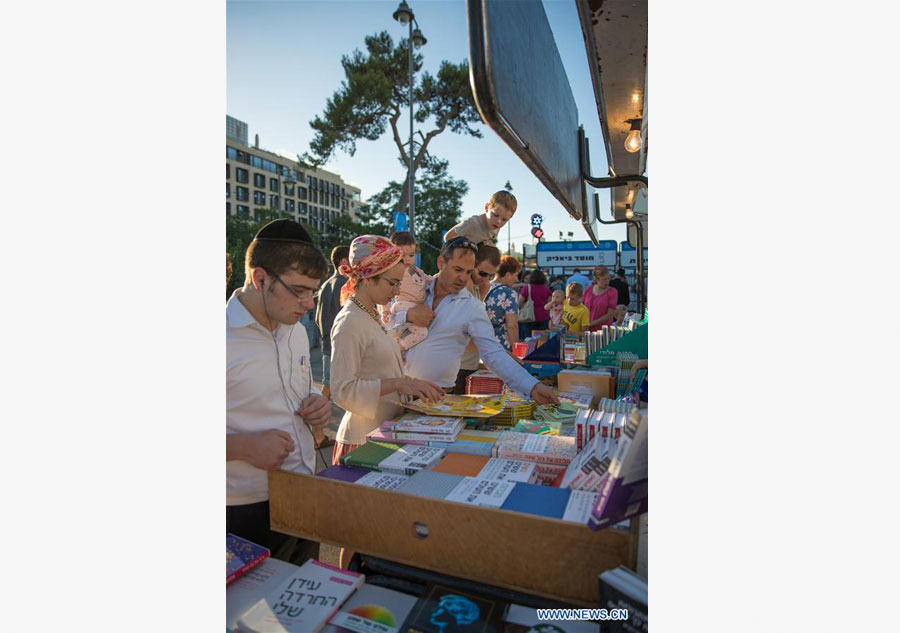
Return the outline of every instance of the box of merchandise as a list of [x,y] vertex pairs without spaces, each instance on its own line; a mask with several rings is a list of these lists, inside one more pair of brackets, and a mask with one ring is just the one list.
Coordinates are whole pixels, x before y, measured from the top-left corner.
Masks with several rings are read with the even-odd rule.
[[589,392],[595,399],[604,398],[614,398],[616,391],[616,380],[609,368],[604,367],[593,370],[585,369],[567,369],[559,371],[556,376],[559,392]]

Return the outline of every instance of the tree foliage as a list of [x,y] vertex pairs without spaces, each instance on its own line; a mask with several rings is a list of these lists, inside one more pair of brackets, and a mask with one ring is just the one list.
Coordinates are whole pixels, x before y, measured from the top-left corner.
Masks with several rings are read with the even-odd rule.
[[[409,106],[408,41],[403,39],[395,46],[389,34],[385,31],[365,38],[365,52],[358,50],[341,58],[345,76],[340,88],[327,101],[323,114],[309,123],[316,133],[304,160],[317,165],[324,164],[338,149],[354,156],[358,139],[377,140],[390,128],[402,163],[408,169],[411,159],[415,170],[428,167],[428,146],[432,139],[449,128],[452,132],[482,138],[482,131],[472,126],[481,121],[472,97],[467,61],[458,64],[443,60],[436,75],[421,71],[422,59],[420,54],[413,54],[413,64],[420,81],[413,89],[415,120],[421,124],[431,120],[433,128],[422,134],[421,141],[411,148],[404,144],[398,126],[399,117]],[[408,202],[408,192],[401,189],[394,208],[405,209]]]

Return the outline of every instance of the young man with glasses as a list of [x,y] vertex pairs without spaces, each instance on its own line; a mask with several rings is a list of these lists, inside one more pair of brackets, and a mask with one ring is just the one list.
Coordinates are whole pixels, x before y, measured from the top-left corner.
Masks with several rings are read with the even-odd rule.
[[[465,289],[476,269],[477,245],[466,237],[458,237],[445,244],[437,261],[439,270],[426,289],[425,305],[436,314],[429,326],[427,338],[408,350],[406,358],[406,374],[435,383],[450,392],[455,388],[463,353],[469,342],[473,340],[484,364],[514,390],[533,399],[539,404],[560,403],[552,390],[532,376],[506,352],[497,340],[483,304]],[[404,323],[407,316],[401,311],[393,316],[393,323]]]
[[270,549],[272,556],[297,563],[317,554],[319,544],[306,542],[269,530],[268,471],[277,469],[310,474],[316,471],[314,429],[327,425],[331,419],[331,404],[312,385],[308,340],[305,328],[297,321],[313,307],[314,296],[320,280],[327,274],[327,263],[302,226],[291,220],[276,220],[263,227],[248,247],[245,260],[246,284],[233,293],[226,307],[226,530]]

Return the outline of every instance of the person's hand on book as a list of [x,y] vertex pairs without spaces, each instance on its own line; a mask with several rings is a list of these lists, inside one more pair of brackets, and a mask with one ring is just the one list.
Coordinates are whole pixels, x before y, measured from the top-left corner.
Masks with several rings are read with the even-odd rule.
[[314,393],[308,396],[301,404],[301,409],[295,413],[303,418],[311,427],[319,427],[327,425],[331,419],[331,406],[330,401],[320,394]]
[[435,402],[441,400],[445,395],[443,389],[434,383],[410,377],[406,377],[399,380],[398,391],[402,394],[418,398],[422,400]]
[[538,382],[533,388],[531,392],[531,398],[540,405],[545,404],[561,404],[556,394],[552,389],[540,382]]
[[295,445],[289,433],[275,429],[270,430],[246,436],[248,440],[244,446],[245,453],[241,458],[252,465],[263,470],[277,470],[283,462],[294,449]]
[[421,327],[428,327],[433,319],[434,317],[434,313],[426,304],[420,304],[407,310],[407,322],[408,322]]

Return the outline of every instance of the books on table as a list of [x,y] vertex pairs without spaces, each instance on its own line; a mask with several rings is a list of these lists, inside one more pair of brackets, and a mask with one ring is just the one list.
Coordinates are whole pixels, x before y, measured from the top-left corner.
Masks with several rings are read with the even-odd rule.
[[316,476],[329,478],[387,490],[396,489],[410,477],[404,474],[390,473],[338,465],[328,467],[319,472]]
[[487,370],[479,370],[469,375],[465,380],[467,395],[495,395],[503,393],[505,384],[503,380],[496,374]]
[[471,455],[459,453],[449,453],[431,469],[435,472],[444,472],[464,476],[474,477],[496,481],[507,481],[531,483],[537,479],[537,474],[534,463],[517,460],[500,459],[477,455]]
[[648,460],[647,443],[648,425],[647,410],[634,409],[613,453],[607,470],[600,481],[598,500],[587,525],[596,530],[605,528],[648,510]]
[[258,602],[285,582],[287,578],[299,570],[299,566],[270,557],[227,586],[226,591],[226,625],[229,631],[235,630],[237,619]]
[[503,618],[504,624],[504,633],[600,633],[600,624],[596,622],[586,621],[544,620],[539,618],[536,610],[528,607],[511,603]]
[[309,560],[292,573],[273,591],[257,602],[237,619],[235,630],[239,633],[318,633],[346,600],[366,580],[362,574],[340,569],[315,560]]
[[507,496],[500,509],[513,511],[559,519],[563,519],[571,492],[567,489],[522,483],[517,483]]
[[567,466],[575,455],[575,441],[573,437],[539,435],[509,431],[501,433],[494,446],[493,456],[502,458],[524,460],[538,463]]
[[411,475],[418,471],[432,466],[439,461],[445,451],[439,448],[408,444],[404,445],[385,442],[369,442],[344,455],[340,459],[341,465],[356,467],[403,475]]
[[363,584],[346,602],[323,629],[323,633],[396,633],[417,602],[417,598],[407,594],[371,584]]
[[435,402],[418,400],[402,404],[405,408],[425,414],[439,416],[488,418],[500,414],[506,405],[507,395],[445,395],[441,400]]
[[226,534],[226,584],[231,583],[268,558],[270,554],[268,549],[233,534]]
[[465,427],[465,418],[441,417],[422,415],[416,415],[411,418],[404,420],[407,416],[395,421],[388,421],[383,423],[377,428],[366,435],[367,440],[374,441],[384,441],[400,443],[422,443],[433,441],[449,443],[455,441],[459,434]]
[[593,397],[591,393],[572,391],[558,392],[558,397],[561,403],[570,404],[581,409],[587,409],[591,407],[593,401]]
[[519,420],[511,430],[515,432],[526,433],[549,435],[559,435],[562,427],[562,423],[557,421],[547,420]]

